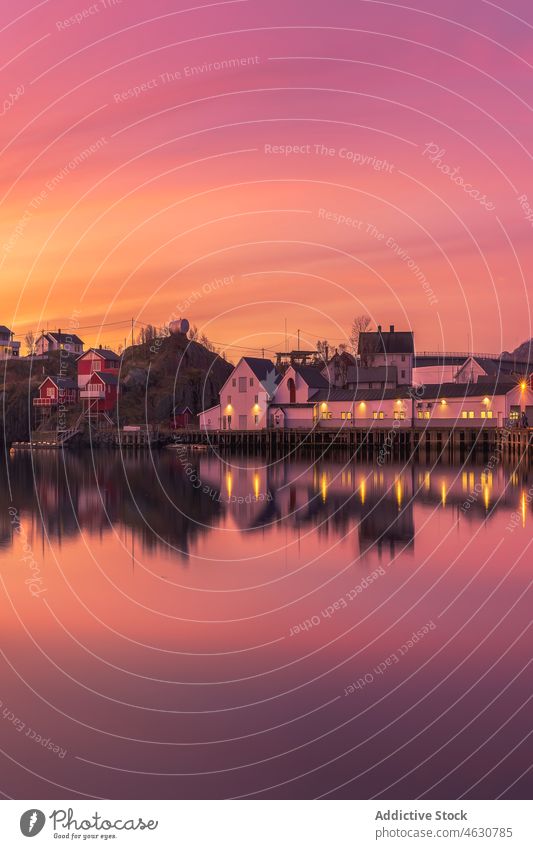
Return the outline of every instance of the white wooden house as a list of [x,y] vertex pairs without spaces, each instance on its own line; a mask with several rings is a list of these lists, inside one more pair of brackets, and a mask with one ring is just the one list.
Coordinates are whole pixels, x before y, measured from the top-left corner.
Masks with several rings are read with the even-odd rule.
[[231,430],[253,430],[264,429],[267,425],[268,405],[275,393],[280,377],[279,373],[269,359],[246,357],[242,357],[219,392],[219,404],[204,411],[199,414],[200,428],[204,430],[226,429]]

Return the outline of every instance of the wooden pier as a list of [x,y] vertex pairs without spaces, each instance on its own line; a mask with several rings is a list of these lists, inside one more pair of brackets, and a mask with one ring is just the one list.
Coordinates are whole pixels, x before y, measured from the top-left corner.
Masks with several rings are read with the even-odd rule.
[[354,453],[361,449],[384,452],[405,451],[410,452],[422,449],[439,451],[445,448],[454,451],[468,452],[472,450],[480,450],[502,452],[506,454],[529,455],[533,446],[533,428],[466,428],[458,426],[454,427],[396,428],[363,429],[348,427],[338,429],[316,428],[309,431],[298,429],[276,429],[255,431],[243,430],[223,430],[215,431],[189,430],[175,433],[167,442],[179,445],[200,445],[212,447],[216,449],[249,453],[263,453],[271,455],[285,455],[292,452],[309,449],[320,452],[332,447],[346,448]]

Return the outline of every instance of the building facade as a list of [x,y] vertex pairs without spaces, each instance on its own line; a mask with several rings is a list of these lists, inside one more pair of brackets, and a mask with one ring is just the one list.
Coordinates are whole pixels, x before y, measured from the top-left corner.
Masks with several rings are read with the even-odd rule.
[[14,336],[13,332],[5,326],[0,326],[0,360],[4,360],[19,357],[20,353],[20,342],[14,340],[13,336]]
[[51,351],[60,350],[64,350],[77,355],[82,355],[84,347],[84,343],[75,333],[63,333],[59,330],[42,333],[35,342],[35,355],[41,356]]

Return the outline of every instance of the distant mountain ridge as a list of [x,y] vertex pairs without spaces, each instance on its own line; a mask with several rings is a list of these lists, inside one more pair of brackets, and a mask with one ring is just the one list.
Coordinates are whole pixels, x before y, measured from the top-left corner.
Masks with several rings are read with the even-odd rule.
[[517,348],[510,352],[506,351],[502,352],[501,357],[503,359],[514,359],[525,362],[533,361],[533,338],[520,344]]

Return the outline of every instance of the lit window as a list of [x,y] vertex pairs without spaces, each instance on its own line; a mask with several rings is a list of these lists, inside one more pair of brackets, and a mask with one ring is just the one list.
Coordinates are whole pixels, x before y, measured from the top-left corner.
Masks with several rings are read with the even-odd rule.
[[481,410],[481,418],[487,418],[492,419],[493,417],[493,412],[492,410],[484,411],[486,410]]
[[382,419],[384,418],[384,414],[383,411],[374,411],[373,414],[373,418],[376,419]]

